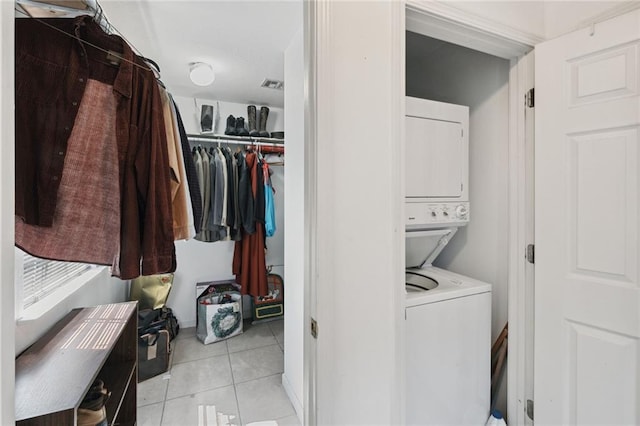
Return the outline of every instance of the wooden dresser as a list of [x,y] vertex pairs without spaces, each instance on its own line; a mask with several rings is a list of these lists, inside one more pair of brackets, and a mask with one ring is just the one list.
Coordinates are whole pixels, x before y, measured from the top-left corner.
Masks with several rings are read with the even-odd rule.
[[16,359],[15,415],[18,425],[76,425],[76,411],[94,380],[100,378],[112,395],[106,405],[108,424],[131,425],[136,424],[137,358],[137,302],[127,302],[73,310]]

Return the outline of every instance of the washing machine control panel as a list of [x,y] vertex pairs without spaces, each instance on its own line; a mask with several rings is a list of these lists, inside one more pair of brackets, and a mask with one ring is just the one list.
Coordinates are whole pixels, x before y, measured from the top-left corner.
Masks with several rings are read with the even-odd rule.
[[406,212],[405,221],[406,226],[411,227],[445,225],[467,225],[470,215],[469,202],[428,203],[409,203],[406,204],[405,214]]

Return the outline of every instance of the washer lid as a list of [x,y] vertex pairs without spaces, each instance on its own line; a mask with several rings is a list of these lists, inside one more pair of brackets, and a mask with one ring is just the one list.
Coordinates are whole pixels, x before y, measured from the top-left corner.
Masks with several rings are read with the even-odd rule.
[[405,246],[406,268],[421,268],[427,266],[431,266],[432,263],[446,246],[457,231],[456,227],[442,229],[415,231],[407,230],[405,236]]

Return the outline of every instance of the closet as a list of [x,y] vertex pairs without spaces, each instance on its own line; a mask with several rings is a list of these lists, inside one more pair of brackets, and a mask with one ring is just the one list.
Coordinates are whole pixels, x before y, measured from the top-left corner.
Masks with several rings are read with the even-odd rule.
[[[265,262],[269,271],[284,277],[287,365],[283,376],[278,375],[278,382],[288,382],[287,392],[301,416],[302,384],[302,313],[303,299],[302,234],[294,235],[297,225],[303,222],[303,199],[302,184],[304,177],[302,96],[303,92],[302,30],[302,3],[232,2],[105,2],[100,6],[114,33],[119,34],[139,53],[158,64],[160,80],[171,94],[181,115],[192,149],[228,148],[232,152],[249,148],[260,153],[270,165],[276,219],[274,235],[267,238]],[[175,243],[177,265],[168,305],[172,307],[183,329],[196,325],[195,293],[196,283],[234,278],[232,266],[235,241],[206,242],[191,239]],[[266,126],[267,132],[284,132],[284,138],[266,139],[224,137],[227,116],[247,118],[248,105],[270,108]],[[215,82],[207,87],[194,85],[188,78],[193,63],[211,63],[215,73]],[[214,106],[213,128],[207,132],[202,132],[202,105]],[[251,318],[251,299],[247,296],[243,301],[244,318]],[[261,87],[264,80],[284,80],[285,86],[271,88],[269,83]],[[103,277],[98,285],[123,285],[114,279]],[[267,153],[268,147],[286,147],[286,153]],[[287,240],[285,236],[289,229],[290,220],[294,230]],[[287,248],[286,241],[294,241]]]
[[[509,82],[509,61],[504,59],[407,30],[406,35],[406,95],[414,97],[468,106],[470,110],[469,141],[469,169],[470,223],[460,229],[433,265],[492,284],[492,342],[497,337],[507,321],[508,243],[508,230],[504,225],[508,220],[508,204]],[[497,407],[506,412],[506,374],[503,375]]]

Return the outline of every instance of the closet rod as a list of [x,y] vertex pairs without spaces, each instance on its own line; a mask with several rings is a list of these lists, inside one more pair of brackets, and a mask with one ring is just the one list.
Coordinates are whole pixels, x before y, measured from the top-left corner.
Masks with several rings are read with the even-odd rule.
[[203,143],[202,142],[208,143],[219,142],[231,144],[242,145],[270,146],[277,147],[284,147],[284,139],[261,138],[224,135],[187,135],[189,142]]
[[16,0],[15,10],[31,18],[48,18],[59,17],[70,18],[82,15],[88,15],[92,17],[96,23],[101,26],[103,30],[109,34],[116,32],[122,36],[122,38],[126,40],[111,24],[107,18],[102,7],[97,0],[75,0],[71,1],[35,0]]

